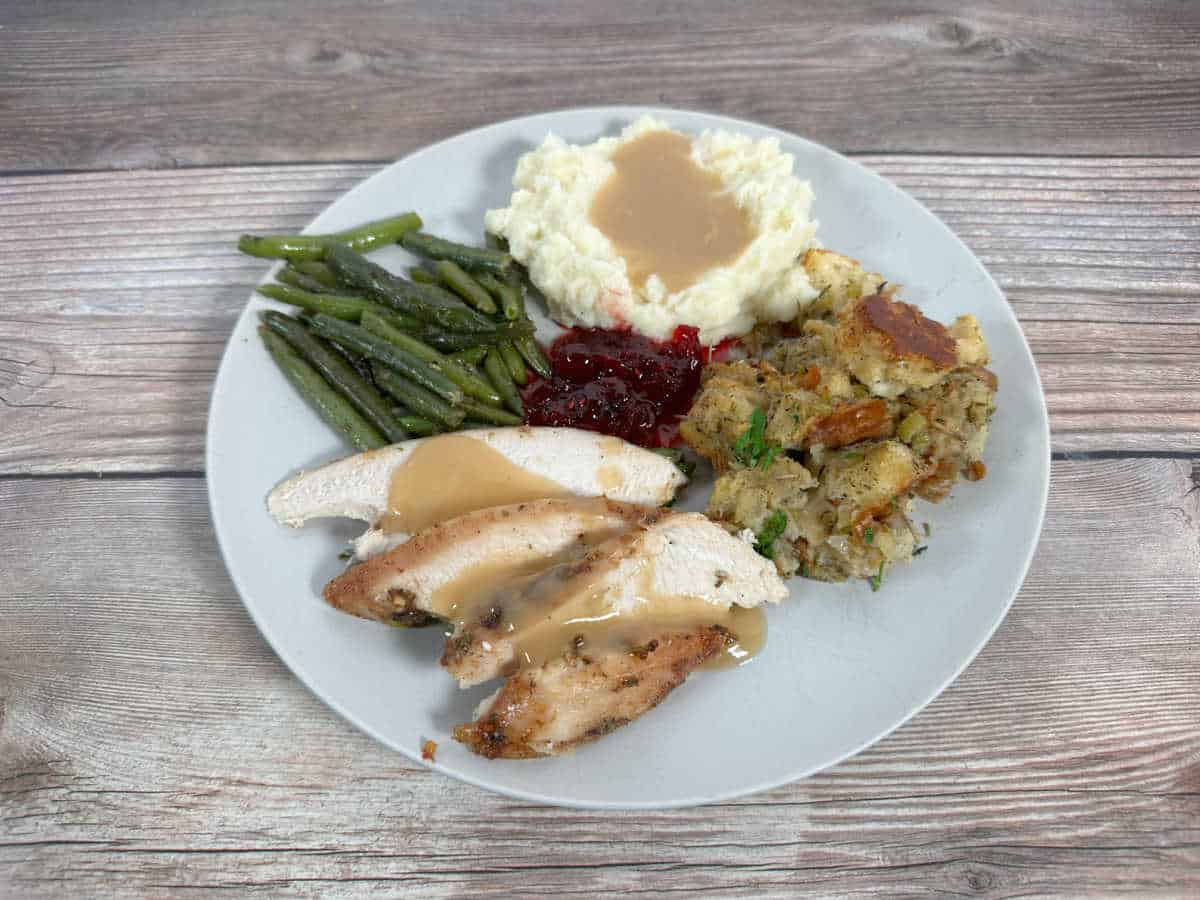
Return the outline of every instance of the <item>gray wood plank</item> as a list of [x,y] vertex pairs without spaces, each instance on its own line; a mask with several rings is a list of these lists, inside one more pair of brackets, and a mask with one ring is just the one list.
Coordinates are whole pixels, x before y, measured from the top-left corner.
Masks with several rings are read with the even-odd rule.
[[1156,459],[1056,462],[1045,532],[1031,573],[1005,625],[962,678],[926,710],[870,751],[805,782],[711,808],[635,814],[554,810],[501,799],[419,768],[363,737],[308,694],[264,645],[237,600],[214,547],[201,479],[0,479],[3,626],[0,630],[0,882],[21,897],[162,895],[203,886],[247,895],[477,897],[695,891],[725,897],[789,897],[805,890],[825,896],[1189,895],[1200,891],[1200,496],[1200,472],[1188,462]]
[[[199,470],[209,386],[232,322],[267,265],[237,254],[232,243],[241,231],[297,229],[376,166],[342,164],[0,177],[0,250],[6,276],[0,287],[0,473]],[[910,190],[960,234],[995,274],[1021,320],[1038,359],[1051,410],[1055,449],[1061,451],[1200,451],[1200,182],[1200,161],[1190,159],[1124,160],[918,156],[861,156],[861,160]]]
[[60,1],[7,5],[0,37],[0,171],[169,166],[256,162],[387,159],[462,130],[507,117],[575,105],[628,102],[703,109],[768,122],[844,150],[1149,155],[1200,153],[1200,6],[1185,2],[1124,3],[1119,0],[963,4],[946,0],[901,4],[862,0],[833,4],[751,3],[531,2],[493,3],[482,0],[377,3],[366,0],[234,0],[77,3]]

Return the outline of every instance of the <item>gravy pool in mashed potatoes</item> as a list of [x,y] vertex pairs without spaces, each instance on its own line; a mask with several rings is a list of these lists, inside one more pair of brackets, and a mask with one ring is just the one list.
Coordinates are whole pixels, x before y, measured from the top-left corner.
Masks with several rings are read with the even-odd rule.
[[817,295],[797,261],[813,243],[816,224],[809,216],[813,197],[809,184],[793,175],[793,159],[772,139],[758,140],[725,131],[707,131],[693,139],[647,115],[625,128],[621,134],[578,147],[552,135],[517,163],[510,206],[487,212],[486,229],[505,238],[514,257],[528,268],[532,282],[547,298],[552,316],[563,324],[607,328],[628,327],[651,338],[668,339],[678,325],[695,326],[706,345],[748,332],[758,321],[789,321]]

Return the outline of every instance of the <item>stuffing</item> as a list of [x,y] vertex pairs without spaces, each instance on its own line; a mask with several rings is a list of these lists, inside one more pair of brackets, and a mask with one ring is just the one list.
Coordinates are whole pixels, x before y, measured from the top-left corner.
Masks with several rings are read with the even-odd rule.
[[836,328],[836,351],[852,374],[876,396],[895,397],[909,388],[931,387],[958,364],[955,340],[944,326],[924,316],[915,306],[890,299],[879,293],[859,298],[839,315]]
[[883,292],[889,293],[895,290],[895,286],[890,287],[880,274],[865,271],[857,260],[824,248],[815,248],[807,250],[801,262],[811,285],[818,293],[817,299],[802,315],[814,317],[830,313],[836,316],[860,297]]
[[821,295],[795,322],[757,327],[744,343],[752,359],[712,365],[680,431],[690,446],[713,463],[719,475],[707,513],[734,533],[770,534],[769,554],[781,573],[832,581],[867,577],[877,587],[888,565],[910,561],[918,552],[921,537],[908,518],[915,499],[937,502],[945,498],[959,478],[976,481],[987,473],[982,458],[997,391],[997,377],[985,367],[990,356],[975,316],[962,315],[947,328],[894,297],[895,288],[848,257],[825,250],[809,250],[803,266]]

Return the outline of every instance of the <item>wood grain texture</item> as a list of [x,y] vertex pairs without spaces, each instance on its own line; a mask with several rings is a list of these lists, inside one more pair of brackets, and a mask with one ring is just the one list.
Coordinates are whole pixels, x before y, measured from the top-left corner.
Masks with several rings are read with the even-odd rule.
[[201,479],[0,479],[3,626],[0,630],[0,887],[14,897],[161,896],[201,886],[255,896],[345,897],[375,895],[426,897],[592,896],[623,890],[654,895],[690,891],[725,897],[856,896],[1189,895],[1200,889],[1200,474],[1189,462],[1165,460],[1056,462],[1045,532],[1031,574],[1006,623],[964,676],[930,707],[876,747],[816,778],[742,800],[694,810],[640,813],[570,812],[504,800],[415,766],[356,732],[307,693],[260,640],[225,575],[210,529]]
[[388,159],[459,131],[511,116],[575,105],[634,103],[696,108],[767,122],[849,151],[1159,155],[1200,153],[1200,6],[1194,3],[1081,0],[1071,3],[897,3],[863,0],[818,4],[762,3],[512,2],[462,0],[434,3],[355,0],[263,0],[249,5],[231,0],[81,3],[57,1],[7,5],[0,33],[0,170],[92,169],[291,161]]
[[[485,897],[695,893],[716,897],[1200,896],[1200,244],[1200,4],[1168,0],[921,4],[858,0],[829,4],[443,0],[204,0],[45,0],[3,5],[0,26],[0,226],[0,898],[157,897],[208,892],[260,897]],[[384,161],[479,124],[564,106],[609,103],[672,105],[761,120],[847,151],[917,195],[963,237],[1000,281],[1038,356],[1058,452],[1181,454],[1187,458],[1056,460],[1046,527],[1031,573],[1008,620],[961,679],[909,724],[855,759],[800,784],[704,809],[639,814],[562,811],[504,800],[418,767],[359,734],[310,695],[265,646],[237,599],[217,552],[200,477],[208,394],[226,336],[265,264],[232,251],[238,232],[296,229]]]
[[[0,473],[200,470],[209,386],[232,322],[267,265],[235,253],[234,240],[241,231],[297,229],[376,166],[338,164],[0,178],[0,250],[6,275],[0,286]],[[996,276],[1022,322],[1038,360],[1050,405],[1055,450],[1197,452],[1200,440],[1200,159],[1122,160],[1035,158],[861,156],[864,162],[913,192],[960,234]]]

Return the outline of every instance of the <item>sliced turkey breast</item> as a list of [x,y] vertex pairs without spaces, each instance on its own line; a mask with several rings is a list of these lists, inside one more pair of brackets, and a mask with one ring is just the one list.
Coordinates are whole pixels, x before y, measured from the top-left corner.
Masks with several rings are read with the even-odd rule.
[[500,582],[586,554],[588,549],[655,514],[647,507],[595,498],[570,498],[541,500],[483,509],[431,526],[394,549],[351,567],[328,584],[323,595],[332,606],[354,615],[379,621],[402,623],[429,617],[453,619],[457,597],[476,588],[481,592]]
[[386,550],[428,525],[477,509],[551,497],[598,497],[655,507],[667,503],[687,480],[668,458],[615,438],[577,429],[518,427],[473,430],[405,442],[352,456],[294,476],[279,484],[268,497],[268,510],[278,522],[296,527],[317,516],[357,518],[376,526],[356,543],[361,556]]
[[536,666],[560,655],[567,646],[592,649],[635,645],[653,637],[653,631],[723,623],[733,606],[748,608],[783,599],[788,593],[773,564],[755,552],[752,546],[699,514],[661,511],[575,560],[568,560],[504,581],[493,581],[462,603],[451,618],[455,625],[442,658],[443,665],[465,688],[509,673],[519,666]]
[[665,631],[637,650],[611,650],[602,654],[572,653],[538,667],[519,671],[477,709],[475,722],[457,727],[453,736],[476,753],[491,758],[519,759],[559,754],[598,738],[635,719],[656,706],[694,670],[720,653],[735,638],[720,625],[709,625],[683,631]]

